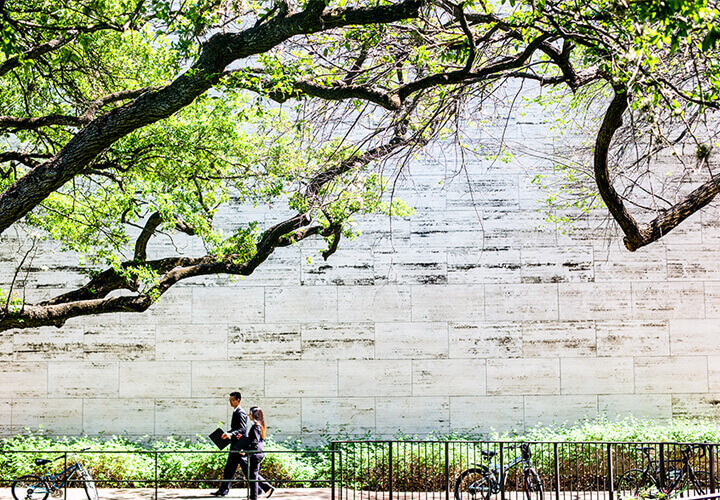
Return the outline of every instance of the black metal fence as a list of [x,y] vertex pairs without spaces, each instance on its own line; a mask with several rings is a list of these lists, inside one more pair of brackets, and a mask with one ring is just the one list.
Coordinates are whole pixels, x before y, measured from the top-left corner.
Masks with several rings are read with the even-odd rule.
[[[567,442],[529,442],[530,462],[538,474],[544,490],[543,500],[599,499],[616,500],[635,496],[658,497],[687,497],[716,492],[720,483],[718,479],[718,444],[666,443]],[[334,443],[340,462],[337,468],[339,491],[347,500],[366,499],[400,500],[419,499],[451,500],[456,498],[455,484],[462,472],[470,468],[488,468],[497,479],[497,491],[476,491],[471,495],[460,495],[458,500],[486,498],[536,500],[540,495],[525,493],[525,464],[520,460],[522,451],[516,442],[438,441],[344,441]],[[646,481],[657,480],[659,492],[644,491],[639,496],[628,490],[627,478],[636,480],[644,474]]]
[[[630,497],[664,498],[706,495],[719,499],[718,460],[720,444],[667,443],[553,442],[531,442],[525,450],[514,442],[482,441],[335,441],[329,450],[287,451],[268,450],[260,472],[277,487],[321,487],[332,500],[518,500],[623,500]],[[217,487],[227,452],[194,450],[100,451],[77,452],[79,462],[84,463],[100,488],[154,488],[156,499],[163,488],[186,488]],[[1,451],[3,462],[20,461],[29,464],[36,458],[59,458],[55,470],[72,463],[72,452],[45,450],[41,451]],[[456,483],[465,470],[472,469],[491,471],[498,488],[467,492],[466,485],[459,483],[460,493],[456,492]],[[313,473],[302,477],[293,477],[266,458],[293,453],[299,461],[308,464]],[[655,482],[659,491],[634,495],[627,481],[642,476]],[[208,454],[215,465],[200,469],[181,458],[189,454]],[[530,463],[537,473],[544,494],[529,493],[526,471]],[[134,455],[127,472],[115,469],[113,474],[108,473],[113,463],[119,454]],[[5,473],[18,467],[4,467],[0,472],[0,485],[11,486],[13,478]],[[78,479],[68,482],[63,488],[82,487]],[[247,487],[247,482],[242,482],[234,487]],[[243,480],[239,471],[236,479]]]
[[[82,488],[85,481],[76,472],[66,477],[62,471],[72,467],[75,461],[87,469],[98,488],[142,488],[154,490],[154,499],[161,499],[163,488],[187,488],[191,489],[206,488],[218,488],[222,481],[222,472],[228,453],[237,453],[237,451],[175,450],[92,450],[74,451],[52,450],[2,450],[0,454],[5,467],[0,468],[0,487],[12,487],[16,477],[7,476],[7,471],[20,469],[44,479],[47,486],[57,491],[61,498],[68,498],[68,489]],[[336,487],[334,469],[338,452],[330,450],[266,450],[260,472],[277,488],[329,488],[334,495]],[[315,469],[315,474],[310,478],[289,477],[288,473],[277,466],[277,462],[266,458],[290,454],[305,462],[318,462],[310,456],[327,456],[328,466]],[[199,469],[196,464],[183,468],[182,455],[206,455],[215,458]],[[239,467],[232,482],[232,488],[250,488]],[[34,465],[34,459],[52,459],[48,465]],[[120,455],[130,456],[128,460],[114,460]],[[256,453],[248,450],[245,454]]]

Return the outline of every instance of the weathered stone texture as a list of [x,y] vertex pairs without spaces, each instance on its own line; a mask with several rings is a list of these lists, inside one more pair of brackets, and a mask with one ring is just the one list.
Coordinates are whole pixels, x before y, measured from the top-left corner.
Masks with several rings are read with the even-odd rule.
[[392,398],[378,397],[376,401],[376,432],[382,436],[393,436],[399,431],[410,433],[425,433],[427,428],[437,429],[439,433],[448,433],[450,428],[449,397],[396,397]]
[[708,378],[707,357],[684,357],[635,357],[635,392],[639,394],[668,393],[704,393],[708,391]]
[[265,363],[265,396],[270,397],[278,397],[309,396],[314,397],[330,395],[336,395],[338,390],[338,372],[337,361],[304,360],[302,361],[269,361]]
[[487,378],[488,394],[493,395],[513,394],[532,395],[551,395],[560,393],[560,362],[559,358],[535,359],[529,358],[525,359],[496,359],[488,360],[487,367]]
[[[549,425],[554,425],[566,423],[571,424],[579,420],[596,416],[598,413],[597,396],[583,395],[573,396],[563,395],[561,396],[526,396],[524,399],[524,417],[526,426]],[[556,408],[563,408],[562,416],[559,416]]]
[[[243,406],[258,404],[264,407],[271,433],[280,438],[342,432],[390,436],[399,430],[409,433],[522,430],[537,423],[571,422],[600,413],[616,419],[628,415],[666,420],[675,416],[720,415],[720,249],[720,209],[715,203],[654,244],[631,253],[624,249],[618,229],[604,210],[555,213],[578,220],[571,226],[546,220],[540,184],[531,182],[536,173],[545,174],[548,185],[561,179],[550,160],[520,153],[506,163],[481,156],[466,159],[467,175],[453,176],[451,151],[430,150],[429,155],[409,162],[397,183],[395,194],[415,206],[415,214],[402,218],[373,215],[358,218],[359,237],[342,240],[338,251],[326,261],[319,254],[327,245],[320,237],[278,250],[250,277],[209,276],[180,283],[144,314],[127,313],[71,319],[64,327],[0,332],[0,434],[42,425],[49,432],[62,434],[203,435],[231,417],[226,396],[233,390],[243,391]],[[29,299],[48,297],[80,282],[76,256],[58,252],[41,257],[50,270],[27,283]],[[509,123],[506,131],[490,125],[467,132],[485,139],[497,133],[552,151],[556,146],[535,114]],[[222,206],[214,222],[229,231],[254,219],[266,228],[282,217],[265,207]],[[22,234],[0,236],[0,280],[7,290],[23,243]],[[197,242],[183,236],[174,243],[189,255],[204,252]],[[167,240],[151,244],[150,253],[158,257],[171,248]]]
[[316,435],[320,433],[328,433],[337,434],[350,429],[358,433],[375,432],[375,398],[369,397],[348,397],[346,398],[302,398],[302,432],[312,435]]
[[339,378],[338,390],[339,396],[347,397],[356,396],[412,396],[412,360],[348,360],[338,362]]
[[601,358],[561,358],[561,394],[583,394],[587,395],[610,394],[632,394],[634,390],[634,373],[633,358],[629,357]]
[[451,427],[453,431],[464,432],[487,432],[492,429],[499,430],[522,430],[525,425],[523,396],[487,396],[483,397],[450,397],[450,411]]
[[376,323],[375,353],[376,359],[401,359],[448,358],[448,330],[447,323]]
[[521,357],[523,351],[521,323],[506,322],[490,323],[451,323],[449,332],[450,342],[450,358],[498,358]]

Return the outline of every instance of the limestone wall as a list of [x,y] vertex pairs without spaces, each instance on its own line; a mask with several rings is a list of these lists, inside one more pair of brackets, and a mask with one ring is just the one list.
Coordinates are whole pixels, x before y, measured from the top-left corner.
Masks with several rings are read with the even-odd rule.
[[[220,276],[175,287],[156,307],[143,315],[121,314],[70,321],[62,330],[50,328],[0,333],[0,433],[9,434],[40,425],[54,434],[205,434],[228,417],[227,392],[241,389],[245,405],[258,404],[265,408],[271,433],[278,437],[344,432],[391,435],[400,429],[407,433],[506,430],[578,419],[602,413],[664,419],[689,415],[715,415],[720,401],[720,235],[717,205],[696,215],[660,243],[631,254],[625,250],[600,211],[581,220],[571,235],[538,213],[540,193],[531,180],[538,171],[553,172],[548,161],[521,152],[509,163],[473,159],[464,174],[450,178],[441,152],[410,164],[397,194],[416,207],[416,214],[406,219],[367,218],[358,223],[364,235],[343,245],[326,263],[319,255],[320,241],[279,250],[255,275],[243,280]],[[57,253],[40,255],[34,265],[52,268],[29,282],[28,295],[41,296],[81,283],[73,256]],[[229,227],[258,216],[269,224],[281,217],[273,212],[234,206],[225,209],[217,221]],[[539,141],[548,134],[543,124],[513,121],[506,135],[520,143]],[[15,235],[5,234],[2,247],[2,283],[9,283],[18,249]],[[152,249],[156,257],[171,246],[163,239]],[[198,252],[193,243],[176,241],[189,252]]]

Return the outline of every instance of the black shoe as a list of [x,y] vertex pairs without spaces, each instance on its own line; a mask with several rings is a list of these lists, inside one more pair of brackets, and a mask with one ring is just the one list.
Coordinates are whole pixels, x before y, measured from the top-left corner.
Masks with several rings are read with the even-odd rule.
[[216,496],[227,496],[229,492],[229,490],[224,490],[220,489],[216,491],[211,493],[211,495]]
[[274,492],[275,490],[275,488],[271,486],[270,489],[265,492],[266,496],[266,498],[270,498]]

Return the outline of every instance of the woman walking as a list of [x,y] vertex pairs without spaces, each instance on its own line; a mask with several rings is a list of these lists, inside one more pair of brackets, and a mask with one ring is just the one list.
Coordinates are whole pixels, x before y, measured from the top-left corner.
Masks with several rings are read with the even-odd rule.
[[[255,406],[250,408],[249,414],[252,424],[247,436],[247,441],[244,446],[245,450],[254,453],[248,453],[248,479],[250,483],[250,500],[257,500],[258,494],[260,489],[260,485],[258,481],[260,465],[265,456],[263,452],[264,448],[263,442],[266,435],[266,427],[263,412],[261,408]],[[267,493],[267,497],[270,497],[274,489],[270,489]]]

